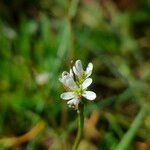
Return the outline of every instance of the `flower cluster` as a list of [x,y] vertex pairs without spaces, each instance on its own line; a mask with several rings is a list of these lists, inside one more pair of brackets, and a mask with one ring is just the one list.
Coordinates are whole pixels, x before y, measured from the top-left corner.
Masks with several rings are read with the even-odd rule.
[[76,64],[70,69],[70,72],[63,71],[65,72],[62,73],[62,77],[59,79],[63,84],[67,91],[61,94],[61,98],[64,100],[68,100],[67,105],[68,103],[69,107],[72,107],[76,109],[78,108],[78,104],[80,103],[81,99],[82,96],[86,98],[88,100],[94,100],[96,98],[96,94],[95,93],[91,91],[87,91],[87,89],[90,85],[92,83],[92,79],[89,77],[92,73],[93,68],[93,64],[91,63],[89,63],[85,71],[83,69],[82,64],[80,60],[78,60],[74,63]]

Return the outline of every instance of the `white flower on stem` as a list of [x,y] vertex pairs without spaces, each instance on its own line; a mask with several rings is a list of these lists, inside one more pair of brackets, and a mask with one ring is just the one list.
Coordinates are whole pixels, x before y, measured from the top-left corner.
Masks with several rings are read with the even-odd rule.
[[65,100],[68,100],[67,105],[68,103],[69,107],[72,107],[77,109],[78,107],[79,102],[80,104],[81,98],[82,96],[86,98],[88,100],[94,100],[96,98],[96,94],[95,93],[91,91],[87,91],[87,89],[90,85],[92,83],[92,79],[90,78],[85,79],[83,83],[81,84],[76,84],[78,83],[77,81],[75,82],[73,78],[73,74],[70,70],[70,73],[66,72],[64,72],[62,73],[62,77],[59,79],[63,84],[68,91],[69,92],[66,92],[61,94],[61,98]]
[[92,73],[93,68],[93,64],[91,63],[89,63],[85,71],[84,72],[82,64],[80,60],[77,60],[75,63],[74,67],[73,65],[73,70],[76,76],[79,78],[85,79],[89,77]]

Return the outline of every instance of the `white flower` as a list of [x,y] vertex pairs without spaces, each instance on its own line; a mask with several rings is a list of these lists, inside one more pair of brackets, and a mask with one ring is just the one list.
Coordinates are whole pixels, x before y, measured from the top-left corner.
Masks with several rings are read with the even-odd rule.
[[78,86],[75,82],[70,74],[66,72],[65,71],[62,75],[62,78],[60,80],[64,85],[65,87],[69,88],[69,91],[62,94],[61,93],[61,98],[65,100],[70,100],[66,103],[70,106],[68,107],[78,108],[78,103],[79,105],[82,96],[86,98],[88,100],[94,100],[96,98],[96,94],[95,93],[91,91],[87,91],[87,89],[90,85],[92,83],[92,79],[91,78],[87,78],[82,84]]
[[38,74],[35,79],[37,84],[40,85],[46,84],[48,81],[50,77],[50,74],[46,72],[44,73]]
[[95,93],[91,91],[87,91],[87,87],[90,86],[91,82],[92,84],[92,80],[91,78],[87,78],[80,87],[76,86],[76,88],[72,87],[73,90],[69,92],[64,92],[66,93],[61,94],[61,98],[65,100],[69,100],[67,104],[72,107],[73,107],[77,108],[79,103],[80,103],[81,98],[82,96],[86,98],[88,100],[94,100],[96,98],[96,94]]
[[85,79],[89,77],[92,73],[93,68],[93,64],[91,63],[89,63],[86,69],[86,71],[83,70],[82,64],[80,60],[77,60],[75,63],[74,67],[73,65],[73,70],[75,74],[78,78],[82,78]]

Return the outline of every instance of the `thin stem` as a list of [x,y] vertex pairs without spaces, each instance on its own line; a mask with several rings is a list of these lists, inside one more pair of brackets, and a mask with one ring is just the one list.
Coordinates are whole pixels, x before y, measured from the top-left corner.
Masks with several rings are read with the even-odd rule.
[[82,104],[80,104],[77,111],[78,119],[77,118],[78,124],[78,130],[76,138],[74,144],[72,148],[72,150],[77,150],[79,144],[83,135],[83,131],[84,121],[84,114],[83,116],[84,109],[84,105]]

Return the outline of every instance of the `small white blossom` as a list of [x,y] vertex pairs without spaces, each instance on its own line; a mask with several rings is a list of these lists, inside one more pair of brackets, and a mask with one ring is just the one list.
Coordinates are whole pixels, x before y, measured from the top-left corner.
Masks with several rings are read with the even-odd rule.
[[93,68],[93,64],[91,63],[89,63],[86,69],[86,71],[83,70],[82,64],[80,60],[77,60],[75,63],[74,67],[73,65],[73,70],[76,76],[78,76],[80,78],[88,78],[92,73]]
[[[87,88],[91,85],[92,81],[92,79],[91,78],[87,78],[91,75],[93,67],[93,66],[90,62],[85,72],[84,69],[83,71],[82,65],[80,60],[77,60],[75,64],[73,71],[70,68],[70,73],[69,73],[65,71],[62,73],[62,77],[58,80],[63,83],[64,86],[67,90],[67,92],[61,94],[61,98],[65,100],[68,100],[67,105],[68,103],[69,107],[78,108],[78,104],[80,103],[81,99],[81,97],[85,97],[88,100],[94,100],[96,98],[96,94],[95,93],[91,91],[87,91]],[[74,80],[74,75],[75,73],[75,78],[76,80]],[[77,76],[77,79],[76,78]]]
[[42,85],[47,83],[50,77],[50,74],[46,72],[44,73],[38,74],[36,77],[36,82],[38,85]]

